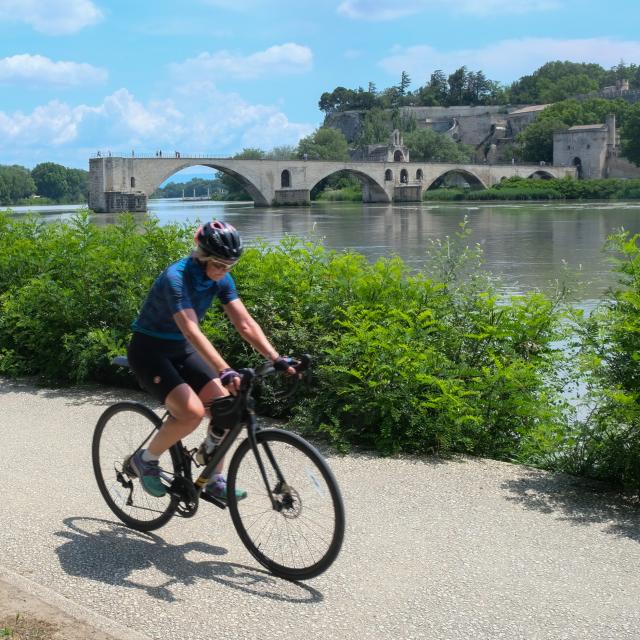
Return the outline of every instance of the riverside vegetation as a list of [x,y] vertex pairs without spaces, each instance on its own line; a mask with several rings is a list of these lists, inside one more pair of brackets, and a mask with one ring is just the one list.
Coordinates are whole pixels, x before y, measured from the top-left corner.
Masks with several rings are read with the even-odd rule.
[[[317,360],[316,378],[293,407],[281,407],[266,394],[261,401],[266,412],[291,419],[297,427],[325,437],[343,451],[357,445],[389,454],[468,453],[599,477],[631,491],[640,492],[640,373],[640,252],[638,238],[620,234],[609,241],[620,256],[620,288],[605,306],[587,320],[567,305],[562,286],[552,296],[535,291],[506,299],[498,294],[495,281],[481,270],[482,252],[469,244],[469,229],[463,224],[458,237],[431,244],[424,272],[414,273],[396,256],[370,264],[360,253],[327,251],[318,243],[289,238],[276,245],[259,244],[248,249],[234,272],[245,304],[283,352],[311,352]],[[112,356],[123,353],[129,338],[129,327],[153,279],[166,265],[190,251],[192,228],[176,224],[161,227],[154,219],[139,227],[131,216],[123,216],[118,223],[100,228],[90,223],[86,211],[70,221],[44,225],[35,218],[16,219],[0,214],[0,375],[35,376],[48,385],[89,381],[133,385],[131,377],[108,364]],[[258,364],[256,354],[232,331],[220,309],[211,309],[202,325],[206,333],[236,367]],[[588,383],[587,416],[579,420],[562,390],[580,377]]]

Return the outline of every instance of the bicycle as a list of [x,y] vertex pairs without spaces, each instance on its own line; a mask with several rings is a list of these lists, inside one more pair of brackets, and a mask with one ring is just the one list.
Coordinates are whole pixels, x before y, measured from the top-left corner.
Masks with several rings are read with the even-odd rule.
[[[218,428],[229,429],[226,436],[201,465],[196,459],[197,449],[188,449],[180,440],[160,458],[161,478],[167,489],[165,498],[148,497],[128,465],[129,458],[146,444],[169,416],[168,410],[161,417],[144,404],[132,401],[121,401],[106,409],[97,421],[92,443],[92,462],[99,489],[109,508],[125,525],[140,531],[151,531],[162,527],[176,514],[185,518],[194,517],[202,500],[223,509],[229,508],[234,527],[245,547],[257,561],[275,575],[288,580],[306,580],[317,576],[326,570],[338,556],[343,542],[345,523],[344,505],[336,479],[320,453],[302,437],[279,428],[261,428],[256,421],[254,391],[254,384],[278,373],[270,362],[255,370],[249,368],[238,370],[242,377],[239,394],[215,400],[210,407],[213,423]],[[227,478],[228,496],[226,502],[203,491],[215,468],[238,438],[244,428],[248,436],[239,444],[230,461]],[[304,355],[295,367],[298,373],[287,395],[291,395],[310,367],[310,358]],[[237,500],[235,487],[242,487],[249,493],[245,499]],[[127,358],[121,356],[113,359],[113,364],[128,367]],[[202,469],[194,480],[192,471]]]

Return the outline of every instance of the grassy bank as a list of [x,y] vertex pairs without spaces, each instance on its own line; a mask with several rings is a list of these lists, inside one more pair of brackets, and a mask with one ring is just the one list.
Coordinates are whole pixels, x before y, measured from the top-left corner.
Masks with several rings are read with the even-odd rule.
[[626,180],[611,179],[591,180],[576,180],[572,178],[541,180],[532,180],[521,178],[509,178],[486,190],[476,190],[456,188],[441,188],[423,192],[423,201],[459,201],[463,200],[482,201],[574,200],[624,200],[640,198],[640,179]]
[[[504,180],[493,187],[483,190],[456,188],[441,188],[423,191],[423,201],[523,201],[556,200],[621,200],[640,199],[640,179],[624,180],[617,179],[577,180],[572,178],[536,180],[515,177]],[[362,188],[355,186],[344,188],[323,190],[318,197],[318,201],[349,201],[358,202],[362,201]]]

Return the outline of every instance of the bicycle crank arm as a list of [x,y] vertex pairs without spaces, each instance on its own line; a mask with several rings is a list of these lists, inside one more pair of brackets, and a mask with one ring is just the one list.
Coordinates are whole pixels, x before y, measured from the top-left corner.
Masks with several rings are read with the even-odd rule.
[[213,504],[223,510],[227,508],[227,504],[226,501],[221,500],[215,497],[210,495],[203,491],[200,495],[200,499]]

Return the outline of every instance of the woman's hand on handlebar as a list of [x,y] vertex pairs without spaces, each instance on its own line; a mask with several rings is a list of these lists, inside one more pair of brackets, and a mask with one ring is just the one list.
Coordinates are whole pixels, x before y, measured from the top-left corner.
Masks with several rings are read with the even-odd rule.
[[296,375],[298,372],[295,366],[301,363],[293,358],[289,357],[278,356],[273,362],[274,369],[277,371],[283,372],[289,375]]
[[225,388],[233,395],[236,396],[240,388],[241,381],[241,377],[239,373],[233,369],[229,367],[220,371],[220,381]]

